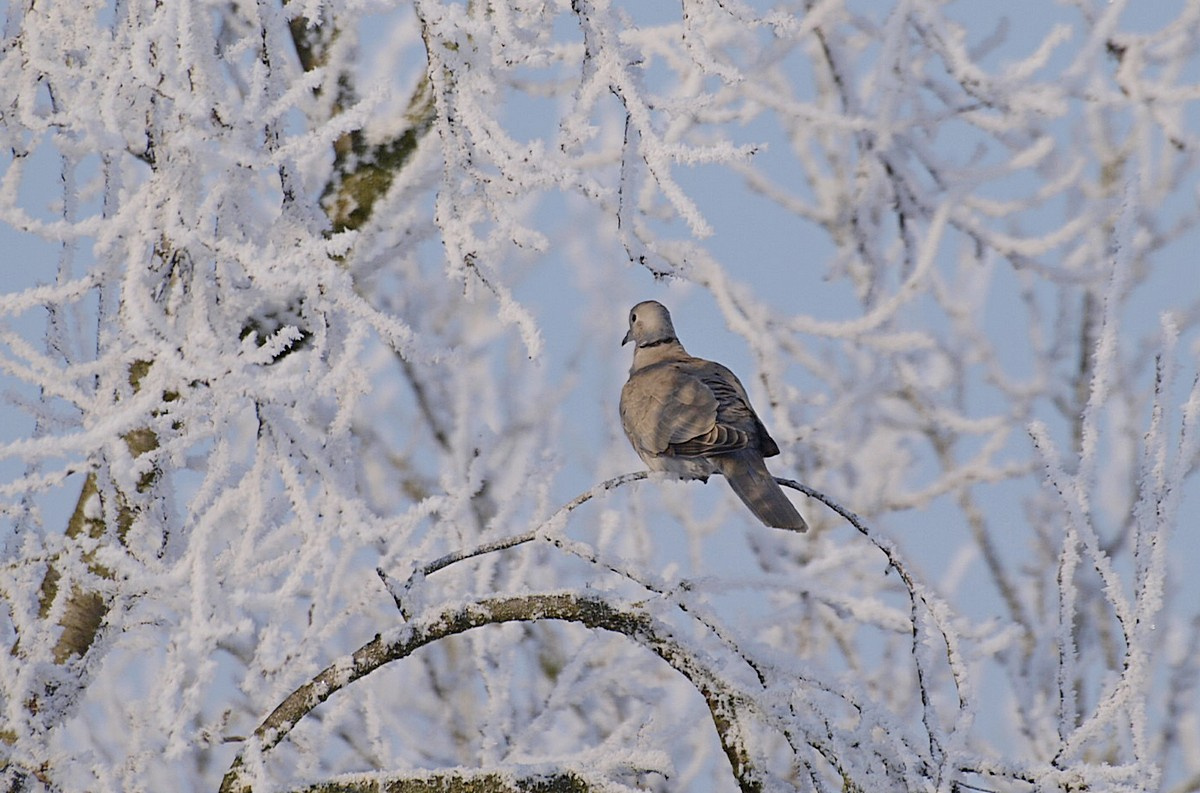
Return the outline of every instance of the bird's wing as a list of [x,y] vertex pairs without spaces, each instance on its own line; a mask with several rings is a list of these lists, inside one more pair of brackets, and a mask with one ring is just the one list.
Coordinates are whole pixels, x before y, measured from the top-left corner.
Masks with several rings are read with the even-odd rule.
[[704,436],[691,439],[676,446],[675,453],[690,456],[702,456],[727,453],[747,446],[757,448],[764,457],[779,454],[779,449],[754,411],[744,388],[732,371],[719,363],[693,357],[677,364],[681,370],[702,382],[716,400],[717,408],[714,427]]
[[699,378],[682,369],[676,361],[648,366],[632,374],[622,390],[620,404],[622,426],[634,447],[656,455],[675,454],[672,447],[710,433],[717,423],[718,400],[713,391]]

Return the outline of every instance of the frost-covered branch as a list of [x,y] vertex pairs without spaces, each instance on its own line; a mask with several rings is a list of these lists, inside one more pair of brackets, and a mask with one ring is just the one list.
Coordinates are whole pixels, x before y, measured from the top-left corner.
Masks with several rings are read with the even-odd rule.
[[395,582],[383,569],[376,569],[378,574],[396,603],[397,608],[406,619],[409,615],[404,604],[407,594],[417,582],[432,574],[453,564],[482,555],[514,547],[548,535],[556,535],[561,531],[570,512],[599,495],[627,483],[644,479],[649,476],[649,472],[634,472],[614,477],[578,495],[563,505],[547,519],[534,528],[521,534],[484,543],[471,549],[460,551],[445,555],[418,568],[403,583]]
[[[738,638],[726,631],[704,608],[686,598],[690,586],[671,587],[627,565],[606,561],[602,554],[582,543],[566,539],[560,531],[569,512],[598,495],[630,482],[647,478],[647,471],[615,477],[577,496],[555,512],[553,516],[529,532],[483,544],[469,550],[446,555],[419,568],[402,584],[395,582],[382,570],[377,570],[405,619],[411,618],[405,605],[408,593],[431,574],[466,560],[518,546],[537,539],[545,539],[562,550],[635,583],[646,591],[673,604],[717,637],[728,651],[738,656],[755,674],[760,684],[768,685],[768,676],[777,677],[779,670],[769,669],[740,647]],[[951,773],[952,769],[943,767],[949,760],[940,743],[944,729],[938,721],[932,702],[939,685],[930,678],[929,662],[924,651],[929,642],[931,628],[944,647],[957,694],[959,714],[968,714],[972,704],[965,699],[964,689],[973,688],[965,679],[968,675],[967,662],[959,656],[957,635],[949,608],[913,577],[895,547],[872,531],[861,518],[821,492],[792,480],[776,478],[780,484],[797,490],[829,506],[881,551],[905,584],[910,604],[911,652],[924,711],[923,718],[932,761],[938,768],[937,775]],[[851,694],[825,689],[853,705],[862,718],[869,718]],[[832,764],[841,765],[836,755],[821,751]],[[955,772],[985,773],[958,767]],[[815,681],[805,680],[805,685],[818,685]],[[1022,772],[1013,772],[1019,779]]]
[[966,693],[971,687],[966,680],[968,668],[957,647],[958,635],[952,624],[952,613],[948,606],[913,576],[892,544],[872,531],[856,514],[814,489],[793,480],[776,479],[781,485],[795,489],[825,504],[836,512],[864,536],[886,557],[889,567],[895,570],[903,582],[909,596],[912,643],[911,648],[923,710],[922,718],[927,732],[931,757],[936,767],[936,777],[939,781],[949,769],[945,768],[948,759],[940,742],[945,731],[934,712],[932,700],[936,686],[929,678],[930,673],[924,651],[934,634],[944,647],[953,681],[960,714],[965,714],[972,705],[966,698]]
[[752,716],[746,694],[730,684],[722,670],[711,668],[706,658],[672,637],[673,631],[650,610],[636,604],[617,605],[593,596],[562,592],[490,599],[453,607],[380,635],[351,654],[333,663],[304,685],[292,692],[259,726],[233,762],[221,785],[222,793],[252,790],[255,768],[313,709],[347,686],[391,662],[406,658],[422,646],[481,627],[515,621],[563,620],[624,635],[655,653],[693,684],[708,704],[712,721],[742,791],[761,790],[761,773],[756,767],[753,748],[746,743],[748,736],[746,721]]
[[585,793],[606,790],[605,782],[585,772],[571,771],[542,771],[536,768],[514,767],[483,771],[462,769],[401,775],[378,773],[368,775],[357,774],[334,778],[328,781],[295,789],[294,793],[429,793],[433,791],[465,791],[472,793]]

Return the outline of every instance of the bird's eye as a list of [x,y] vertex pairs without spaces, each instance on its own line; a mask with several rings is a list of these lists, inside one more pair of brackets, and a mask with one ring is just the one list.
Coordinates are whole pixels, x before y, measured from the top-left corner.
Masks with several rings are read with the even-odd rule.
[[630,323],[632,324],[636,323],[637,319],[637,317],[636,313],[631,313],[630,316]]

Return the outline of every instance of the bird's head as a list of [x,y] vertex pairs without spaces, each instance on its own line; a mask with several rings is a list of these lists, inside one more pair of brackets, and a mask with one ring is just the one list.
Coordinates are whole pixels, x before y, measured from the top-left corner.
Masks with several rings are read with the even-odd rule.
[[656,301],[651,300],[638,303],[629,312],[629,329],[622,341],[622,345],[632,341],[640,348],[677,340],[676,333],[669,313],[666,307]]

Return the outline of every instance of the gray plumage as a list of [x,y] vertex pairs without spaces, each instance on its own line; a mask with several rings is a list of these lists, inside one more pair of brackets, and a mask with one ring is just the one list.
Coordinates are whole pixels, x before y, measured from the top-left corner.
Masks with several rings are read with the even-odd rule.
[[634,449],[651,470],[671,472],[685,478],[705,479],[713,473],[721,473],[741,500],[767,526],[804,532],[808,526],[767,469],[763,458],[779,454],[778,447],[750,405],[746,391],[734,374],[723,365],[689,355],[677,338],[668,310],[657,301],[645,301],[631,308],[628,331],[621,344],[636,343],[630,377],[621,391],[620,408],[622,426]]

